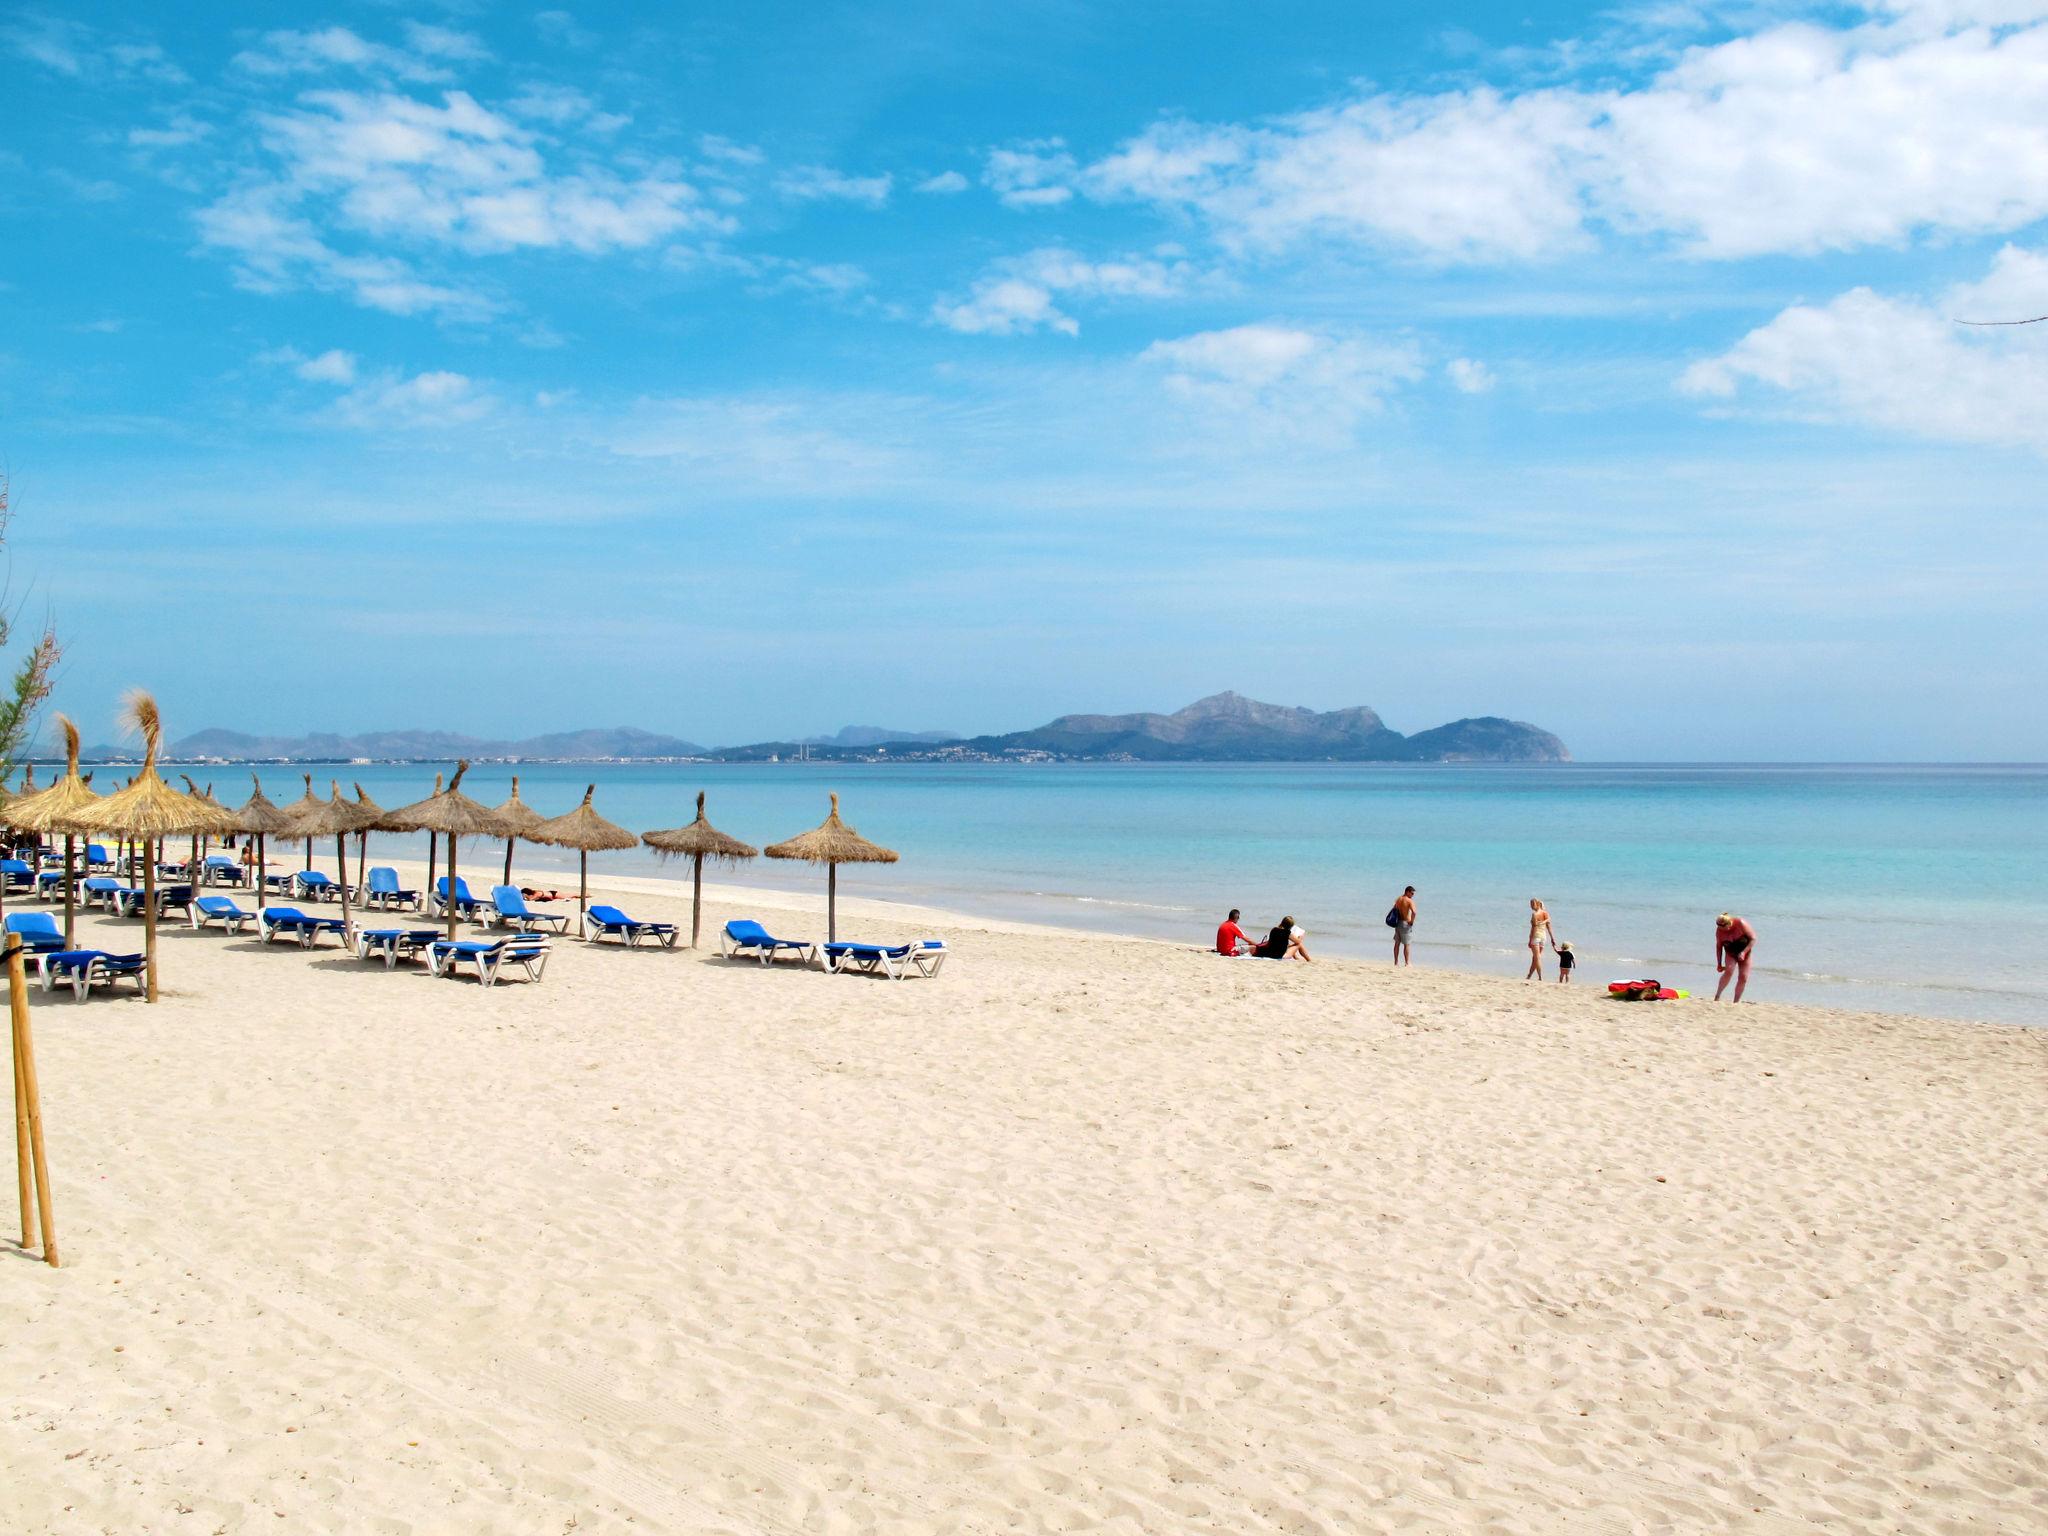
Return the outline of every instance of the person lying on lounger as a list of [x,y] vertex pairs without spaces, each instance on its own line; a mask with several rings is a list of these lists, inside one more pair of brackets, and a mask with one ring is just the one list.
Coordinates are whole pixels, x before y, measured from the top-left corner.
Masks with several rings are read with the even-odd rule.
[[528,887],[521,887],[518,892],[522,898],[529,901],[544,902],[564,901],[572,899],[570,893],[549,889],[543,889]]

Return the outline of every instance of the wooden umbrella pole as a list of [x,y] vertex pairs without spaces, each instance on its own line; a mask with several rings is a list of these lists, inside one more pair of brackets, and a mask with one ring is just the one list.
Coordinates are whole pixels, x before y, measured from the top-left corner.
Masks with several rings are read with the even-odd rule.
[[828,942],[836,943],[836,862],[828,864]]
[[[359,847],[357,885],[359,892],[365,888],[366,874],[367,840],[367,829],[358,833]],[[345,866],[345,854],[343,861]]]
[[447,939],[452,942],[456,936],[457,912],[457,836],[451,832],[448,842],[447,898],[444,906]]
[[156,896],[156,852],[153,840],[148,840],[150,844],[145,853],[144,875],[147,1001],[152,1004],[158,1001],[157,923]]
[[515,839],[508,838],[506,844],[502,883],[510,886],[512,875],[512,864]]
[[353,947],[353,938],[350,928],[350,896],[347,878],[347,864],[345,846],[346,833],[337,831],[336,838],[338,866],[340,870],[340,891],[341,913],[344,929],[344,947]]
[[65,842],[64,915],[65,948],[75,947],[76,897],[76,835],[67,833]]
[[438,834],[430,831],[429,862],[425,891],[428,900],[434,896],[438,861]]
[[56,1242],[26,989],[25,969],[18,935],[8,945],[7,958],[14,1057],[19,1094],[24,1103],[40,1234],[45,1261],[54,1268],[60,1264]]
[[699,853],[693,860],[693,883],[692,948],[698,947],[701,929],[701,902],[703,855]]
[[579,922],[581,930],[587,934],[588,930],[587,871],[588,849],[581,849],[579,853],[579,903],[580,915]]
[[267,887],[266,834],[257,832],[257,885],[255,900],[260,912],[267,902]]

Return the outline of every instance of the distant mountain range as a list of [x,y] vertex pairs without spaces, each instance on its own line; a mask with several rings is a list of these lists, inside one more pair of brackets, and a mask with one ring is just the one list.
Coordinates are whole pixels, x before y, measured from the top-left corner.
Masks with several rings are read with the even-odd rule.
[[[390,761],[581,761],[686,759],[752,762],[805,758],[820,761],[1016,761],[1020,760],[1179,761],[1564,762],[1571,756],[1558,737],[1533,725],[1497,717],[1466,718],[1409,737],[1389,729],[1372,709],[1362,706],[1328,712],[1268,704],[1225,691],[1170,714],[1068,715],[1031,730],[965,739],[948,732],[849,725],[832,736],[718,748],[628,727],[556,733],[518,740],[496,740],[438,731],[404,730],[275,738],[209,728],[173,743],[168,754],[179,761],[344,762],[355,759]],[[133,761],[134,749],[98,748],[84,755],[90,761]]]

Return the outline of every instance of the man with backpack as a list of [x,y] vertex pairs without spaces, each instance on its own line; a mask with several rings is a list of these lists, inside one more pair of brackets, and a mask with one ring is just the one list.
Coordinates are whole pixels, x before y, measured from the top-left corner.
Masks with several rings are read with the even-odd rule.
[[1411,965],[1410,938],[1417,913],[1414,886],[1408,885],[1387,914],[1386,923],[1393,931],[1393,961],[1396,966],[1406,963]]

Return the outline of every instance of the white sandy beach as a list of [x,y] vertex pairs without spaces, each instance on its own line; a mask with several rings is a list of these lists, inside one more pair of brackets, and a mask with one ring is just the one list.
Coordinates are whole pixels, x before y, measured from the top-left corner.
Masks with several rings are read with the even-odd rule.
[[[0,1531],[31,1532],[1205,1532],[2048,1531],[2047,1035],[2016,1029],[1770,1005],[1612,1005],[1592,975],[1571,990],[1439,971],[1225,961],[1184,947],[1002,927],[846,900],[840,927],[862,937],[937,932],[955,951],[940,978],[892,983],[673,952],[560,945],[544,983],[481,988],[282,945],[165,930],[165,1002],[37,1000],[35,1021],[64,1269],[0,1252]],[[738,914],[821,938],[823,903],[715,888],[705,928]],[[671,882],[601,880],[629,909],[688,922]],[[140,948],[139,924],[91,920],[105,948]]]

